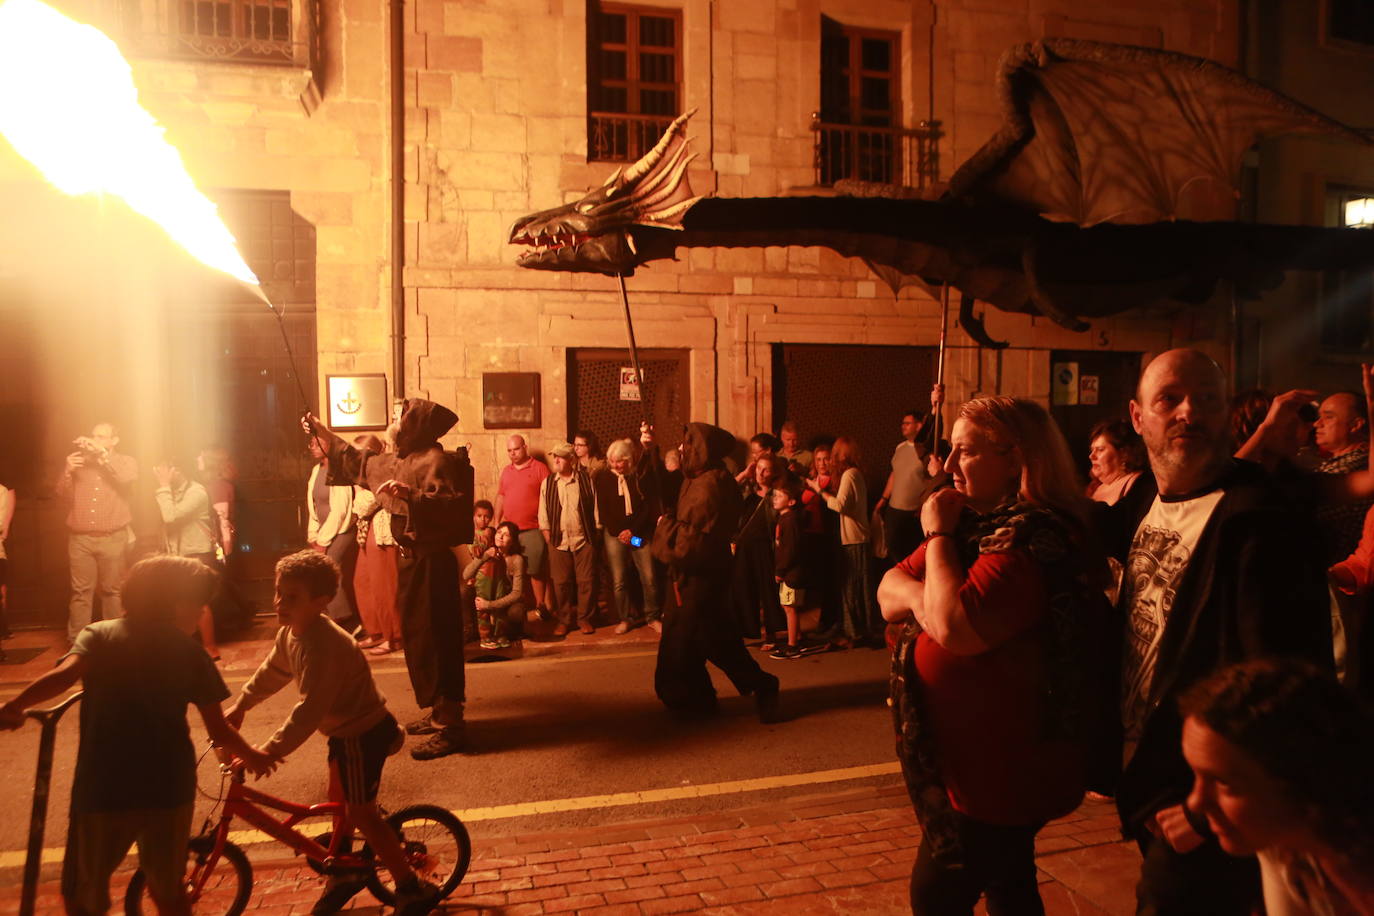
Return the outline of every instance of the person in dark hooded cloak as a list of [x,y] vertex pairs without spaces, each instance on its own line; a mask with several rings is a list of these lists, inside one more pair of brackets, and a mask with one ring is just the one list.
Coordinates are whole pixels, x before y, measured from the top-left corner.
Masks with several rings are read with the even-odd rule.
[[705,716],[716,712],[716,695],[706,668],[707,660],[722,670],[742,695],[753,694],[761,722],[778,721],[778,678],[762,670],[745,648],[739,626],[730,609],[728,598],[733,559],[729,542],[738,526],[742,503],[739,488],[721,460],[735,447],[734,437],[722,429],[703,423],[690,423],[686,429],[681,449],[683,482],[674,508],[658,522],[652,546],[654,557],[667,565],[680,593],[680,606],[666,612],[655,672],[655,692],[669,710],[683,717]]
[[407,667],[417,704],[431,712],[406,726],[407,733],[431,737],[410,751],[415,759],[433,759],[463,750],[465,689],[462,616],[459,604],[459,575],[453,546],[471,539],[471,471],[465,455],[445,450],[437,441],[459,421],[456,413],[430,400],[407,399],[397,427],[396,452],[380,454],[348,444],[308,413],[302,425],[321,441],[329,456],[330,484],[353,484],[371,490],[392,517],[392,530],[399,547],[397,601]]

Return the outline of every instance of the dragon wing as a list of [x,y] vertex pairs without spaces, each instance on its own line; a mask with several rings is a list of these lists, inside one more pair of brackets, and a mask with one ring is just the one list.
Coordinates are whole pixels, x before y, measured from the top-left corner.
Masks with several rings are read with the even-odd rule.
[[1135,224],[1178,219],[1232,219],[1243,155],[1260,138],[1289,134],[1332,134],[1370,146],[1372,139],[1212,61],[1172,52],[1072,39],[1047,39],[1010,48],[1000,60],[997,85],[1007,124],[954,173],[948,196],[986,202],[1012,203],[1050,219],[1090,226],[1105,222]]

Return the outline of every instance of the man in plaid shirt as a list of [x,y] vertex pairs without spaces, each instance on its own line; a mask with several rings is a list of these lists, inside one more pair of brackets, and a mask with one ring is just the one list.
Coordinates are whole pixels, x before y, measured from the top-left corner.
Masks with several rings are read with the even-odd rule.
[[99,588],[103,618],[112,619],[120,615],[119,586],[124,575],[127,548],[131,539],[129,498],[138,475],[137,463],[132,457],[115,453],[119,441],[116,428],[106,421],[94,425],[90,436],[79,437],[74,441],[77,449],[66,457],[65,464],[56,486],[59,496],[71,499],[68,517],[71,588],[68,627],[69,643],[92,621],[92,596]]

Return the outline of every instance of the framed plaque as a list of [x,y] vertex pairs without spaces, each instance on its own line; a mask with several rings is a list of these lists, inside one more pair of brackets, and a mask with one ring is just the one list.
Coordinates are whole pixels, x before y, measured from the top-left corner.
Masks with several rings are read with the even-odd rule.
[[387,380],[383,373],[359,375],[326,375],[326,388],[328,405],[327,425],[335,431],[357,431],[384,430],[388,423],[390,408],[387,396]]
[[534,428],[541,426],[540,373],[503,372],[499,373],[482,373],[483,423],[485,429]]

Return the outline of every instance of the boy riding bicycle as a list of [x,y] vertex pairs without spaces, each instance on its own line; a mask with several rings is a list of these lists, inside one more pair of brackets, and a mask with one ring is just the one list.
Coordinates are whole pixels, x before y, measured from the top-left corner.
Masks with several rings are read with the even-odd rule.
[[[279,761],[317,730],[327,736],[331,797],[342,797],[348,821],[357,827],[395,880],[397,916],[417,916],[431,911],[440,899],[440,888],[418,878],[408,864],[396,835],[377,809],[376,800],[385,759],[400,749],[404,736],[377,689],[369,666],[354,639],[323,613],[339,587],[339,566],[324,554],[306,550],[283,558],[276,564],[275,606],[281,627],[269,653],[226,713],[226,720],[238,728],[246,711],[295,680],[301,697],[280,727],[258,750]],[[312,914],[334,914],[365,886],[361,875],[332,875]]]

